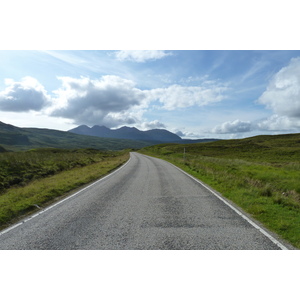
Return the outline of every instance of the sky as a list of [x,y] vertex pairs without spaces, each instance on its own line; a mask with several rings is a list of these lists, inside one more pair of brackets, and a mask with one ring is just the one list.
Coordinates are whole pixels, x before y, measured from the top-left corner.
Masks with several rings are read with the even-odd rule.
[[125,1],[113,0],[103,3],[95,0],[75,1],[62,1],[12,0],[1,5],[2,14],[0,20],[1,35],[0,46],[0,121],[21,127],[51,128],[61,130],[68,130],[80,125],[104,125],[110,128],[118,128],[124,126],[135,127],[141,130],[160,128],[166,129],[179,135],[183,138],[219,138],[224,139],[241,138],[264,134],[276,134],[300,132],[300,46],[298,40],[298,7],[293,0],[286,0],[284,6],[278,1],[257,1],[218,0],[202,1],[157,1],[146,2],[131,0]]
[[131,50],[0,50],[0,121],[22,127],[32,127],[68,130],[80,125],[103,125],[113,129],[123,126],[135,127],[141,130],[159,128],[166,129],[177,134],[183,138],[220,138],[224,139],[241,138],[264,134],[296,133],[300,131],[300,50]]

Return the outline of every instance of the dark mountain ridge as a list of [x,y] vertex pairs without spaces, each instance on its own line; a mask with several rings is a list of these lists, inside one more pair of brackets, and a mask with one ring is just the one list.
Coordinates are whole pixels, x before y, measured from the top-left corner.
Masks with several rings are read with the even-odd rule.
[[68,131],[70,132],[85,135],[95,136],[100,137],[108,137],[112,138],[138,140],[144,141],[163,142],[179,142],[182,140],[179,136],[164,129],[153,129],[145,131],[142,131],[134,127],[130,127],[124,126],[120,128],[116,129],[110,129],[104,126],[95,125],[91,128],[85,125],[82,125]]
[[145,141],[136,141],[123,139],[109,138],[103,138],[92,136],[79,135],[74,133],[50,129],[32,128],[20,128],[12,125],[6,124],[0,121],[0,151],[3,152],[6,150],[12,151],[27,150],[35,148],[43,148],[48,147],[69,149],[92,148],[102,150],[119,150],[131,148],[139,149],[146,146],[153,145],[153,143]]
[[164,143],[169,143],[188,144],[206,142],[210,142],[220,140],[218,139],[183,139],[177,135],[171,132],[164,129],[153,129],[145,131],[138,130],[137,128],[124,126],[120,128],[116,129],[110,129],[104,126],[95,125],[91,128],[85,125],[81,125],[68,131],[70,132],[83,135],[102,137],[107,137],[121,139],[127,139],[139,141],[144,141],[151,142],[155,144]]
[[[36,148],[46,148],[50,147],[55,148],[73,149],[92,148],[102,150],[138,149],[156,144],[167,143],[187,144],[214,141],[214,139],[208,139],[190,140],[182,139],[175,134],[163,129],[154,129],[143,132],[135,128],[123,127],[116,130],[111,130],[104,126],[95,125],[91,129],[87,126],[83,125],[76,128],[77,133],[50,129],[34,128],[22,128],[0,122],[0,152],[9,151],[19,151],[28,150]],[[103,137],[94,136],[100,132]]]

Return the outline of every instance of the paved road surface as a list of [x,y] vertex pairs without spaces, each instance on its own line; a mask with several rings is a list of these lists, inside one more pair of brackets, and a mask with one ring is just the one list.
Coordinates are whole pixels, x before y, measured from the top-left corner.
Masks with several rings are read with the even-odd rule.
[[18,224],[15,228],[0,232],[0,249],[281,249],[275,243],[239,215],[203,186],[167,162],[135,153],[131,153],[131,158],[129,162],[114,174],[103,179],[64,201],[25,222]]

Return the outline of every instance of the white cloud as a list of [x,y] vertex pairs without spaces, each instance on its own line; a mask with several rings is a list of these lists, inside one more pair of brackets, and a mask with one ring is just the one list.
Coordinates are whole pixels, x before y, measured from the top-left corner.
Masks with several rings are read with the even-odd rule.
[[78,79],[69,77],[58,77],[62,82],[62,88],[53,92],[57,95],[55,102],[55,107],[52,113],[53,116],[57,116],[72,119],[78,124],[85,124],[90,125],[101,124],[110,127],[126,124],[132,124],[136,122],[144,106],[145,95],[142,90],[137,89],[132,81],[121,78],[117,76],[111,76],[107,75],[95,80],[83,77]]
[[237,119],[237,120],[230,122],[225,122],[222,124],[213,128],[211,132],[217,134],[240,133],[243,132],[248,132],[252,130],[252,126],[251,122],[249,122],[241,121]]
[[184,130],[184,131],[176,129],[177,130],[174,130],[175,133],[182,138],[187,139],[198,139],[200,138],[200,134],[198,133],[196,133]]
[[161,88],[149,90],[143,90],[136,88],[134,82],[117,76],[107,75],[95,80],[85,77],[78,78],[64,77],[58,77],[62,82],[62,87],[53,92],[56,96],[52,101],[53,105],[51,115],[71,119],[77,124],[81,124],[92,125],[99,124],[111,127],[115,127],[126,124],[135,124],[144,128],[164,128],[165,125],[157,121],[147,122],[143,121],[143,114],[150,108],[152,103],[158,101],[164,104],[159,109],[173,110],[177,108],[191,107],[195,105],[200,106],[206,105],[214,102],[221,101],[224,97],[223,93],[226,89],[224,86],[212,85],[202,87],[173,85],[167,88]]
[[159,129],[164,129],[167,127],[164,124],[157,120],[153,120],[155,121],[145,122],[144,121],[141,125],[141,126],[143,130],[157,129],[161,128]]
[[266,107],[274,111],[274,113],[280,116],[285,116],[289,117],[300,118],[300,58],[294,58],[290,61],[289,65],[281,69],[271,80],[265,92],[261,96],[258,100],[258,103],[266,105]]
[[257,127],[259,130],[266,131],[288,131],[300,129],[300,119],[288,117],[286,116],[273,115],[267,119],[261,121],[257,123]]
[[115,52],[115,54],[116,58],[121,61],[133,61],[142,63],[149,60],[156,60],[161,59],[167,56],[172,55],[170,52],[166,52],[161,50],[123,50]]
[[[220,101],[225,98],[224,93],[227,88],[216,83],[212,82],[205,82],[199,86],[194,86],[172,85],[166,88],[158,88],[147,90],[138,89],[134,81],[122,78],[118,76],[107,75],[96,79],[91,79],[87,77],[74,78],[70,77],[57,77],[61,82],[60,88],[52,92],[51,98],[42,85],[35,79],[31,77],[24,77],[20,82],[16,82],[12,79],[5,79],[6,89],[0,92],[0,110],[4,111],[21,112],[30,112],[34,111],[57,120],[65,119],[67,122],[80,125],[84,124],[92,126],[96,124],[114,128],[124,125],[133,125],[142,129],[165,128],[167,126],[160,121],[152,119],[148,120],[144,118],[144,114],[150,110],[153,112],[157,109],[162,110],[174,110],[180,108],[209,105],[209,104]],[[158,101],[162,104],[157,105]]]
[[[296,118],[293,118],[285,116],[280,116],[275,114],[265,119],[257,121],[247,122],[243,121],[237,120],[230,122],[225,122],[222,124],[213,128],[210,133],[218,134],[236,134],[250,132],[262,132],[260,131],[266,132],[270,131],[283,132],[299,131],[300,127],[300,120]],[[233,135],[232,138],[237,138],[237,136]]]
[[12,79],[5,79],[5,85],[7,86],[4,91],[0,91],[0,110],[14,112],[26,112],[31,110],[35,111],[39,111],[49,104],[50,98],[47,93],[43,86],[35,79],[28,76],[21,79],[21,81],[17,82]]
[[173,110],[178,108],[182,108],[194,106],[202,106],[207,105],[211,103],[218,102],[224,99],[226,97],[222,94],[228,89],[223,86],[201,87],[203,86],[190,86],[172,85],[166,88],[160,88],[149,90],[148,93],[150,98],[155,99],[162,103],[163,103],[163,108],[167,110]]
[[272,110],[274,114],[268,118],[258,121],[256,125],[256,129],[262,131],[296,131],[300,129],[300,57],[296,58],[293,58],[288,65],[275,74],[270,81],[265,92],[260,97],[257,102],[266,106],[267,108]]

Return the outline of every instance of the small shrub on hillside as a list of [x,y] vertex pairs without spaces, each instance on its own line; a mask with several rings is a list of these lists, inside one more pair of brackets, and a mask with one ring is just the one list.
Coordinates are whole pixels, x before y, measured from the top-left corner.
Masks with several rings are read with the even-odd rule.
[[267,185],[260,190],[260,195],[266,197],[272,197],[273,193],[271,186],[267,184]]

